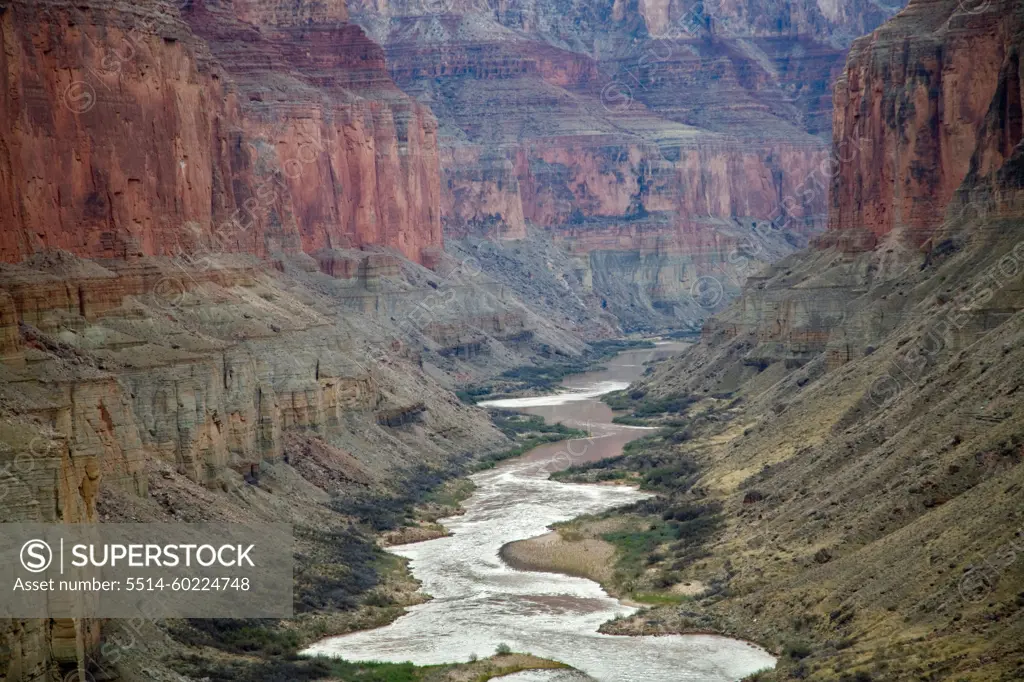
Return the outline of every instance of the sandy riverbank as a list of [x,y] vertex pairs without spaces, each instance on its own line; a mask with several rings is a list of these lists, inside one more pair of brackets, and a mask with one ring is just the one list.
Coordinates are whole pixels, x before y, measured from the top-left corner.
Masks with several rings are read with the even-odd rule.
[[615,552],[614,546],[600,538],[591,538],[567,539],[556,530],[538,537],[509,543],[502,547],[499,553],[501,558],[510,566],[518,570],[543,571],[555,572],[589,579],[606,586],[612,578]]

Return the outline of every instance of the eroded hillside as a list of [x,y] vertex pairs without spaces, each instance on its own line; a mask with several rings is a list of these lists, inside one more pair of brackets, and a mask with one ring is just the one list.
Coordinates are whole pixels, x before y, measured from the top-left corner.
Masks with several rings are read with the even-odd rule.
[[652,553],[635,589],[668,587],[691,579],[709,587],[704,597],[609,626],[613,632],[719,629],[774,644],[782,655],[778,671],[756,679],[941,680],[1010,680],[1024,670],[1024,406],[1020,391],[1024,376],[1024,188],[1019,59],[1024,13],[1020,3],[997,1],[972,9],[955,2],[916,1],[886,26],[856,43],[836,95],[836,136],[866,134],[873,142],[863,155],[839,166],[828,232],[816,248],[784,259],[748,282],[739,300],[705,327],[703,341],[677,359],[666,361],[616,401],[644,423],[663,425],[667,430],[608,467],[630,470],[667,495],[668,515],[655,520],[682,532],[691,516],[673,516],[675,508],[720,511],[722,526],[704,538],[706,554],[677,542]]

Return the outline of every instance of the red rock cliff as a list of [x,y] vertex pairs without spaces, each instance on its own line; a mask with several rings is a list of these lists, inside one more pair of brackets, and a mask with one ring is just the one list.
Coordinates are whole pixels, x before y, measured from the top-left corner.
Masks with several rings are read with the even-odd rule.
[[[953,286],[964,277],[990,274],[984,256],[1012,244],[1024,213],[1024,180],[1020,49],[1024,42],[1024,4],[1008,0],[969,3],[952,0],[914,0],[902,13],[869,36],[855,42],[835,94],[834,157],[838,165],[832,179],[827,233],[815,239],[820,248],[792,257],[750,280],[737,305],[705,327],[705,335],[757,340],[752,353],[765,362],[782,359],[796,366],[826,352],[830,369],[873,353],[906,316],[959,315],[956,330],[946,343],[951,347],[967,347],[1020,309],[1019,289],[998,277],[992,289]],[[936,294],[921,310],[912,308],[913,297],[893,284],[910,271],[930,278],[952,252],[972,253],[980,262],[943,281],[945,274],[917,287],[918,294]],[[954,291],[988,292],[956,298]]]
[[41,249],[57,247],[88,257],[123,257],[135,254],[165,255],[206,249],[266,254],[376,245],[392,247],[419,261],[424,248],[441,245],[436,125],[428,110],[402,94],[387,77],[382,50],[349,22],[343,2],[188,2],[180,17],[177,4],[153,0],[128,4],[100,0],[74,4],[12,2],[0,16],[3,45],[0,62],[4,101],[0,111],[0,259],[16,262]]
[[1022,137],[1020,50],[1024,25],[1024,5],[1008,0],[966,3],[955,0],[914,0],[899,16],[874,33],[855,42],[844,74],[835,90],[834,142],[839,147],[857,139],[860,151],[844,156],[832,183],[828,241],[842,240],[859,248],[869,248],[890,235],[919,245],[925,243],[942,223],[954,192],[972,175],[972,182],[994,177]]

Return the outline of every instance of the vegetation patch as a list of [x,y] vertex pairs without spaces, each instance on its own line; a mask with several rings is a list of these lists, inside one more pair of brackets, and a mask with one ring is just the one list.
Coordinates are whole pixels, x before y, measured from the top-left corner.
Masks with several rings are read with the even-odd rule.
[[540,364],[509,369],[495,378],[483,383],[464,387],[456,392],[457,396],[466,403],[474,404],[482,400],[490,400],[505,397],[515,397],[548,393],[554,391],[567,376],[597,369],[596,364],[626,350],[649,348],[655,348],[654,343],[648,340],[618,339],[591,342],[588,349],[578,357],[551,355],[550,361]]
[[622,455],[568,468],[551,475],[554,480],[577,482],[597,482],[611,480],[631,480],[637,482],[642,489],[660,493],[679,494],[688,492],[698,479],[700,470],[695,460],[687,454],[677,452],[676,446],[690,439],[689,429],[685,427],[666,427],[654,434],[629,442],[624,446]]
[[457,680],[480,682],[530,669],[564,669],[570,667],[561,663],[523,654],[515,654],[508,650],[498,652],[495,656],[460,664],[417,666],[411,663],[351,662],[329,657],[301,658],[297,656],[282,660],[264,661],[241,660],[217,661],[195,654],[179,657],[174,666],[185,674],[215,682],[304,682],[316,680],[339,680],[345,682],[453,682]]
[[612,422],[631,425],[647,425],[650,419],[667,415],[683,415],[694,404],[700,400],[698,397],[683,394],[666,396],[661,398],[648,398],[642,389],[631,390],[611,392],[602,397],[603,401],[616,411],[629,411],[629,414],[616,416]]
[[657,493],[654,497],[599,515],[596,520],[620,519],[623,523],[616,529],[601,533],[598,537],[616,547],[614,578],[610,587],[636,601],[653,605],[677,604],[690,599],[685,595],[666,591],[685,580],[685,571],[697,561],[709,554],[707,549],[724,525],[721,503],[695,498],[690,491],[700,477],[700,467],[691,455],[679,452],[678,445],[691,437],[687,426],[661,428],[657,433],[627,443],[620,456],[572,467],[552,475],[555,480],[586,482],[623,480],[637,483],[641,489]]
[[506,410],[492,410],[491,414],[494,425],[516,444],[512,447],[486,455],[477,463],[477,470],[492,468],[499,462],[519,456],[540,445],[575,438],[588,437],[588,432],[567,426],[561,423],[549,424],[541,417],[534,415],[528,415]]
[[603,533],[602,538],[616,547],[616,582],[630,592],[651,588],[657,590],[669,588],[683,581],[683,571],[697,560],[707,555],[706,546],[724,525],[719,503],[702,503],[659,497],[637,503],[621,512],[634,516],[633,528]]

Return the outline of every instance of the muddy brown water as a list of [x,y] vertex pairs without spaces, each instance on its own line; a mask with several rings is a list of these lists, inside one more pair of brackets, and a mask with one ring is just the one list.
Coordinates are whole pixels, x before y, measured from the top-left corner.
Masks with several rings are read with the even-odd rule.
[[[403,662],[425,665],[466,661],[472,655],[489,656],[499,644],[568,664],[603,682],[726,682],[774,665],[774,660],[766,651],[739,640],[707,635],[628,637],[603,635],[596,631],[605,620],[635,612],[590,580],[551,573],[518,571],[504,564],[497,553],[505,543],[543,535],[553,523],[627,504],[645,496],[627,487],[558,483],[547,478],[554,469],[619,454],[624,443],[642,436],[646,430],[612,424],[613,413],[598,396],[625,387],[643,373],[647,361],[679,352],[685,345],[661,341],[654,349],[629,350],[605,363],[607,368],[567,378],[561,393],[533,398],[493,401],[484,405],[514,409],[589,430],[589,438],[542,446],[497,467],[471,476],[478,489],[464,505],[466,514],[441,521],[453,533],[449,537],[390,548],[392,552],[410,559],[412,573],[434,599],[411,609],[389,626],[322,640],[303,653],[339,656],[348,660]],[[538,672],[505,679],[562,680],[566,673]]]

